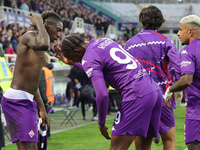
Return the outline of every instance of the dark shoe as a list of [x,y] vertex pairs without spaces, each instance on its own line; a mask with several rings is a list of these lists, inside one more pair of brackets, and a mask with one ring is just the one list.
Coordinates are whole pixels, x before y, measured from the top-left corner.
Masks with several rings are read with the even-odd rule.
[[83,116],[83,120],[86,120],[86,118],[87,117]]
[[159,143],[160,139],[160,137],[156,138],[154,138],[154,143],[157,144]]

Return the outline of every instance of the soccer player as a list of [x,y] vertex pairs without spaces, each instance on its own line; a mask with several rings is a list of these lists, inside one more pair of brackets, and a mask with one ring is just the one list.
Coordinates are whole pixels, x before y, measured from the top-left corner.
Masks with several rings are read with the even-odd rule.
[[[178,80],[180,76],[180,65],[179,52],[174,44],[170,38],[158,33],[157,31],[162,25],[165,21],[161,11],[155,6],[150,5],[145,7],[141,11],[139,15],[139,20],[143,27],[143,29],[136,35],[126,42],[124,48],[128,52],[140,62],[142,66],[146,69],[148,73],[161,88],[163,95],[167,88],[173,84],[174,74]],[[163,149],[168,150],[175,150],[175,120],[173,110],[176,106],[175,102],[171,97],[170,102],[172,106],[169,108],[164,103],[162,110],[161,117],[161,121],[159,131],[160,132],[163,145]],[[137,141],[138,137],[135,141],[137,147]],[[163,98],[162,99],[164,102]]]
[[2,98],[1,102],[3,110],[12,142],[15,143],[20,150],[29,150],[27,149],[36,150],[37,148],[38,137],[37,124],[37,106],[40,111],[40,116],[42,120],[44,126],[45,122],[49,125],[49,120],[46,114],[45,109],[43,102],[39,93],[38,86],[41,72],[45,57],[45,51],[49,49],[50,43],[58,39],[63,27],[62,20],[59,15],[52,11],[46,11],[40,16],[35,14],[28,17],[31,19],[32,23],[29,23],[38,31],[31,31],[24,34],[21,39],[17,48],[17,57],[15,65],[15,69],[13,79],[11,84],[11,88],[7,90]]
[[[111,143],[110,150],[118,149],[123,150],[127,149],[134,140],[136,136],[148,137],[145,144],[140,144],[140,149],[150,149],[151,143],[153,136],[158,137],[159,122],[161,113],[162,103],[163,103],[161,91],[159,87],[137,60],[128,53],[117,43],[108,38],[104,38],[96,40],[92,40],[87,44],[81,37],[74,35],[69,35],[62,41],[61,52],[58,47],[55,50],[59,58],[64,62],[69,64],[69,62],[81,62],[83,64],[79,68],[83,68],[87,75],[91,80],[96,93],[96,97],[98,114],[98,122],[101,133],[106,139],[111,139]],[[122,100],[118,109],[112,129],[112,137],[109,136],[107,130],[108,129],[105,125],[105,121],[108,109],[109,101],[109,97],[105,82],[105,81],[114,88],[121,94]],[[78,67],[78,63],[75,64]],[[156,97],[153,100],[152,97]]]
[[180,91],[185,89],[185,93],[187,100],[186,118],[185,121],[185,141],[189,150],[199,150],[200,148],[200,131],[199,133],[200,125],[200,17],[199,17],[195,15],[190,15],[181,19],[179,29],[177,36],[179,37],[182,44],[187,46],[182,49],[180,53],[181,63],[181,76],[179,80],[172,86],[168,88],[165,94],[165,100],[167,100],[171,97],[172,93],[173,92]]

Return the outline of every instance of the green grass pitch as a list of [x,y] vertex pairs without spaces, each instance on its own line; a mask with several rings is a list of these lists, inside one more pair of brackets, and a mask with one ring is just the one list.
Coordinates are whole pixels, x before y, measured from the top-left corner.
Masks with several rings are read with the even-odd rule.
[[[101,134],[98,128],[98,125],[99,124],[96,123],[92,124],[83,126],[73,129],[57,133],[51,135],[52,138],[48,140],[48,150],[108,150],[110,145],[110,140],[106,140]],[[176,123],[176,145],[175,143],[176,150],[184,150],[186,147],[184,140],[184,127],[185,117],[186,107],[177,106],[177,109],[174,110]],[[160,143],[156,145],[157,144],[152,143],[152,150],[161,150],[162,148],[162,143],[160,140]],[[8,145],[4,148],[1,149],[3,150],[16,150],[17,148],[15,144],[12,144]],[[113,119],[106,121],[106,125],[109,129],[108,128],[109,133],[111,133],[112,123],[113,123]],[[129,149],[130,150],[134,150],[133,145],[131,145]]]

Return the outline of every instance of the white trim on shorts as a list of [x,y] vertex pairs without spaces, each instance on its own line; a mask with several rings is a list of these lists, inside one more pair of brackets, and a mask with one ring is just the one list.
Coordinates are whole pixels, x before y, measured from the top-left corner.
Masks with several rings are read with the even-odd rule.
[[9,88],[4,94],[3,96],[9,99],[25,99],[29,100],[33,102],[33,98],[35,96],[27,92],[21,90],[17,90],[15,89]]

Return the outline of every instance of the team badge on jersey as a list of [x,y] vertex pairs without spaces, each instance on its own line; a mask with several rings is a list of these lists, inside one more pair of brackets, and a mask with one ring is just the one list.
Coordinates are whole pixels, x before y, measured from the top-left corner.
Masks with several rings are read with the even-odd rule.
[[116,130],[113,125],[112,130],[112,131],[116,131]]
[[34,130],[32,130],[28,133],[31,138],[36,134],[32,131]]

